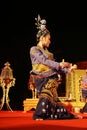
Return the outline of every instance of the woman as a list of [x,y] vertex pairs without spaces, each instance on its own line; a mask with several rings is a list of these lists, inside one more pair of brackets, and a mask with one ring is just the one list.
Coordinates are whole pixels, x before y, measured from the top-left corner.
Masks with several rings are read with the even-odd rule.
[[69,119],[78,118],[78,117],[67,111],[62,103],[59,101],[57,91],[58,84],[60,83],[58,77],[58,73],[61,72],[65,73],[69,73],[74,69],[76,69],[76,65],[73,65],[73,66],[69,63],[64,61],[59,63],[55,61],[55,60],[52,53],[47,50],[49,49],[47,49],[51,43],[50,38],[51,38],[50,33],[46,27],[46,20],[42,19],[41,21],[40,15],[37,16],[39,17],[34,20],[36,20],[36,24],[38,31],[36,36],[37,38],[37,45],[32,47],[31,46],[30,52],[30,56],[32,65],[32,69],[30,72],[30,76],[34,77],[33,78],[33,82],[34,82],[36,87],[39,100],[35,111],[33,117],[34,120],[43,120],[50,119],[48,120],[59,119]]

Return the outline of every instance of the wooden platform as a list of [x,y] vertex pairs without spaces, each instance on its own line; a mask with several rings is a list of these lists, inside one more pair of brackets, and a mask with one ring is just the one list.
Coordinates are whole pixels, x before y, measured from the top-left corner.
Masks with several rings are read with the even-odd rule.
[[[37,105],[39,99],[37,98],[35,99],[31,98],[29,99],[28,97],[27,99],[23,101],[24,112],[26,112],[32,109],[32,108],[36,109],[36,105]],[[63,102],[66,106],[67,105],[70,103],[72,105],[73,109],[78,108],[82,108],[84,106],[84,102],[78,102],[72,101],[70,102],[67,101]]]
[[38,98],[36,99],[30,98],[29,100],[27,97],[27,99],[23,101],[24,112],[31,110],[33,107],[35,109],[38,102]]

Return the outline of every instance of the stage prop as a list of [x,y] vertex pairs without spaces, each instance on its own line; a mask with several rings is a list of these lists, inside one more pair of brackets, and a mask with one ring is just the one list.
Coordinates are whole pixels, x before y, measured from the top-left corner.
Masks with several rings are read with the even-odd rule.
[[5,103],[7,108],[7,109],[11,111],[12,111],[12,110],[9,103],[10,99],[9,98],[9,91],[11,87],[15,85],[15,78],[13,77],[13,73],[11,67],[10,69],[10,64],[11,63],[7,62],[4,64],[4,68],[3,66],[0,77],[0,87],[2,87],[3,95],[1,99],[0,108],[1,111]]

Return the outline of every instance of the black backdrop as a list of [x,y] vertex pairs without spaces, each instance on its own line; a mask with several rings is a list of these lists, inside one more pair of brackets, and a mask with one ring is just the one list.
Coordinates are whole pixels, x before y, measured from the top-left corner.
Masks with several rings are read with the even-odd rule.
[[0,25],[0,33],[1,31],[0,37],[1,35],[0,42],[0,72],[3,67],[4,67],[4,63],[8,61],[9,61],[13,70],[14,77],[16,78],[16,82],[15,86],[11,88],[9,94],[11,106],[14,110],[17,109],[23,109],[23,100],[29,97],[31,97],[31,92],[29,92],[28,88],[28,84],[29,72],[31,69],[31,64],[29,56],[29,51],[30,47],[36,43],[36,31],[37,31],[35,27],[35,16],[36,18],[39,13],[41,16],[41,18],[45,18],[47,21],[47,26],[51,33],[51,39],[52,43],[49,49],[54,53],[55,58],[57,61],[61,61],[63,59],[70,62],[75,63],[75,62],[87,60],[86,48],[87,38],[87,29],[86,10],[85,3],[63,3],[61,0],[61,3],[57,2],[50,2],[42,1],[41,2],[37,1],[32,1],[32,4],[29,3],[29,1],[17,1],[13,2],[9,1],[2,1],[1,5],[0,18],[1,16]]

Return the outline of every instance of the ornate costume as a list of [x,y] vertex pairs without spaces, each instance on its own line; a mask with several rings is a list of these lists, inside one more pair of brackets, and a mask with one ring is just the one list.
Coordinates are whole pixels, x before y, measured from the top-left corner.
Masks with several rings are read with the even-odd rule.
[[[48,51],[49,50],[45,47],[42,48],[38,45],[36,46],[31,47],[30,51],[30,55],[32,66],[32,70],[30,71],[30,75],[32,75],[35,83],[35,87],[36,87],[39,100],[38,104],[37,105],[36,109],[33,116],[33,119],[45,119],[43,120],[50,119],[50,120],[57,119],[71,119],[75,117],[72,113],[68,112],[64,106],[63,103],[61,103],[58,97],[57,90],[59,82],[58,74],[59,72],[68,73],[71,71],[67,68],[66,67],[60,68],[60,64],[57,62],[56,62],[52,53]],[[45,36],[47,32],[48,34],[49,32],[46,28],[45,23],[46,25],[46,21],[40,19],[40,15],[36,20],[37,20],[37,24],[35,25],[38,25],[39,30],[37,34],[37,42],[40,38],[40,36]]]

